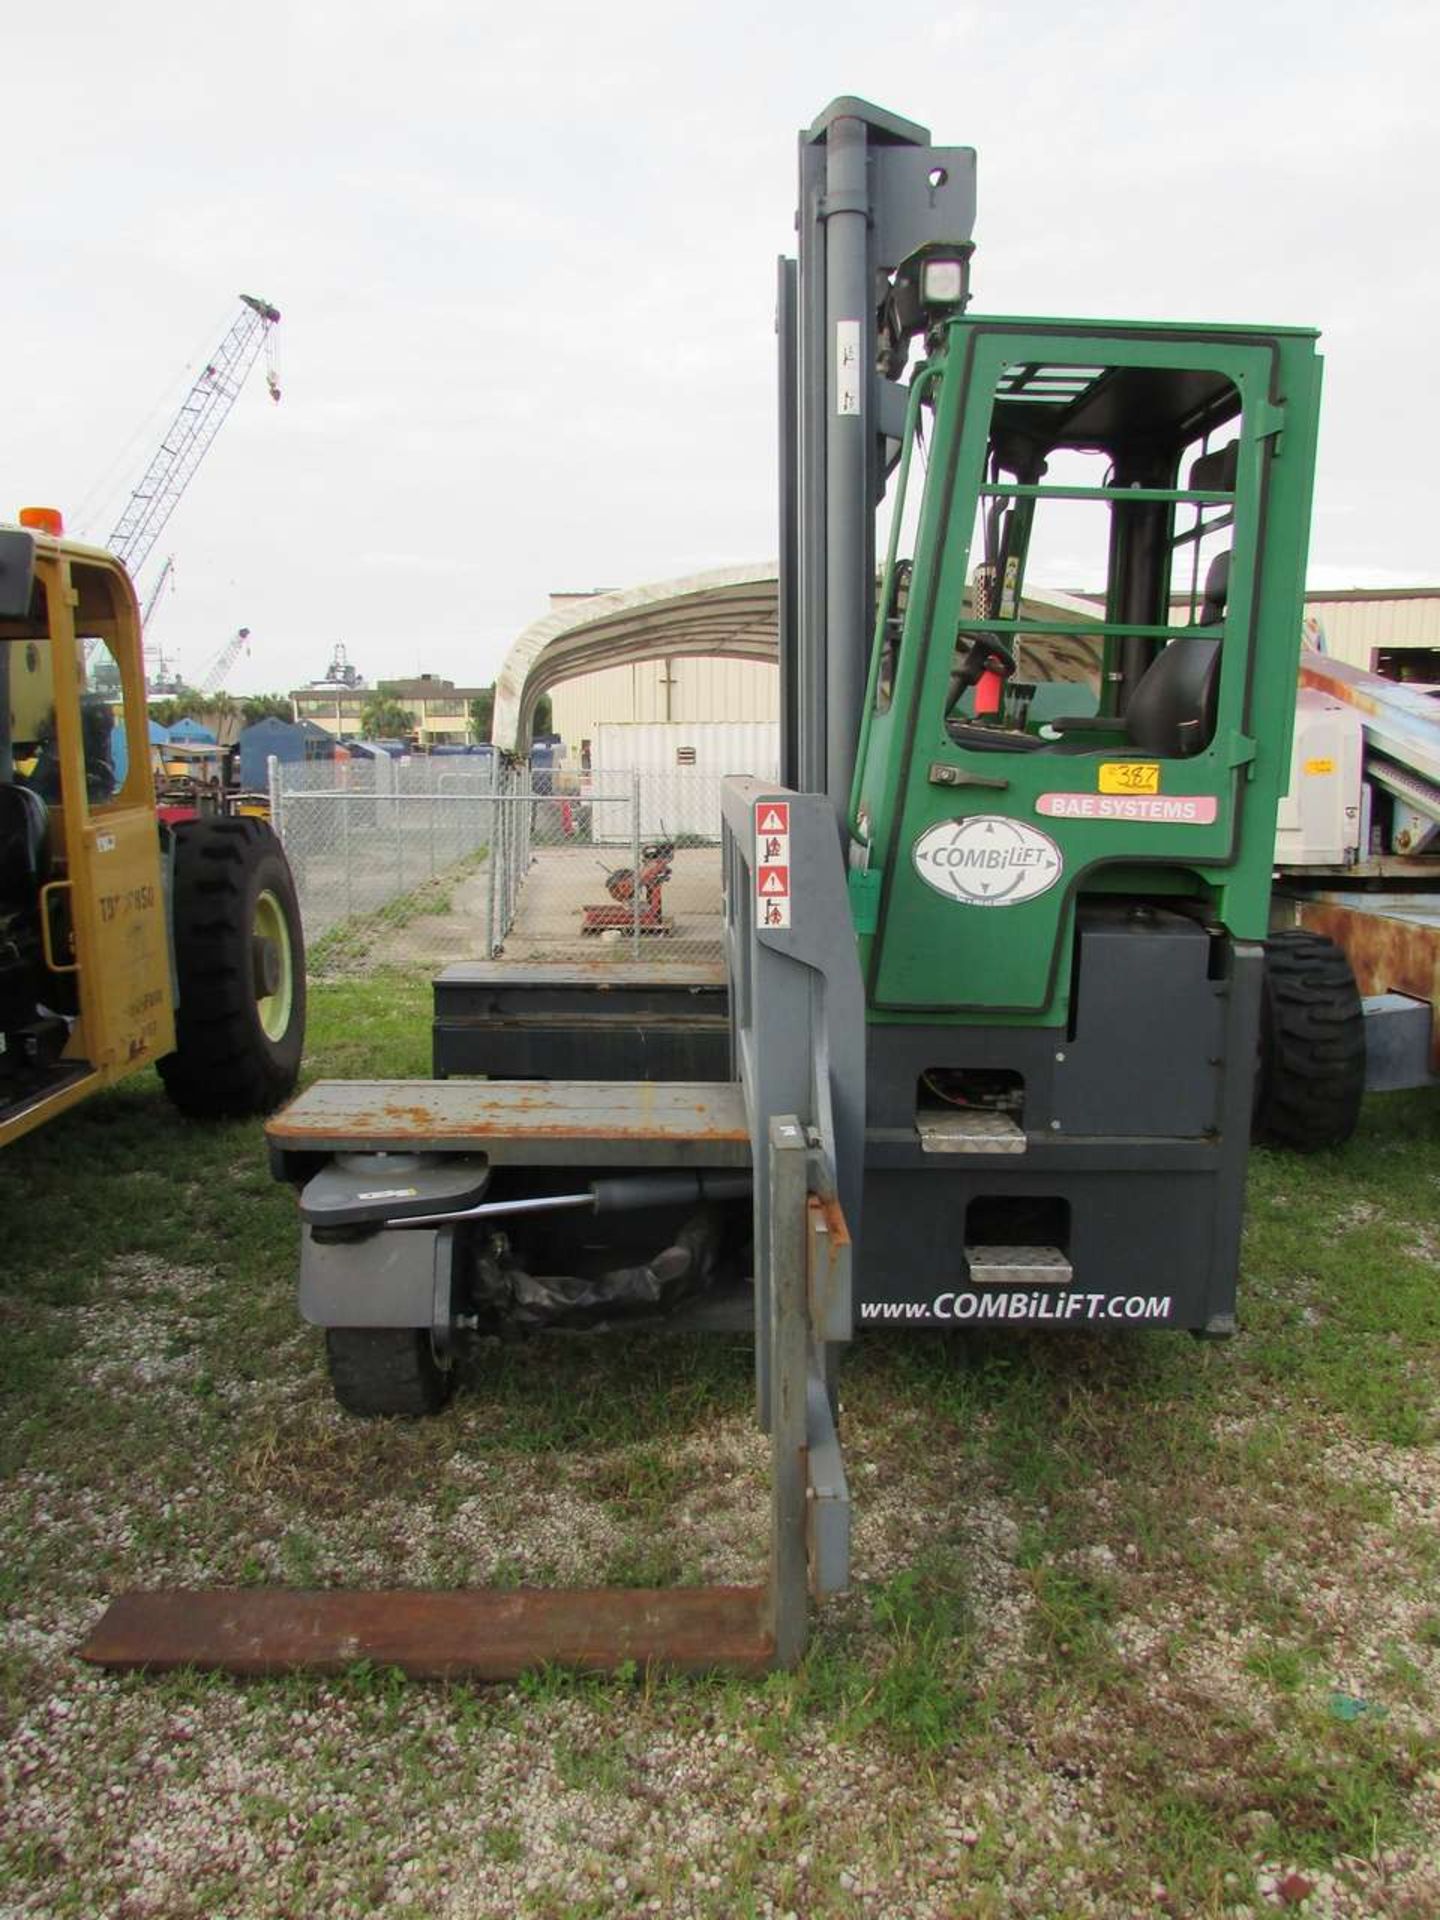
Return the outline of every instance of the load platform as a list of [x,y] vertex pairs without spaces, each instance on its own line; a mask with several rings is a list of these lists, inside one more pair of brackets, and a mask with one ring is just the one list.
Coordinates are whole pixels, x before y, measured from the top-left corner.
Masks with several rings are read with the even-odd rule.
[[741,1089],[732,1082],[573,1081],[451,1081],[319,1081],[270,1122],[267,1132],[273,1158],[349,1152],[410,1152],[423,1145],[427,1152],[484,1153],[492,1165],[743,1167],[751,1161],[751,1138]]

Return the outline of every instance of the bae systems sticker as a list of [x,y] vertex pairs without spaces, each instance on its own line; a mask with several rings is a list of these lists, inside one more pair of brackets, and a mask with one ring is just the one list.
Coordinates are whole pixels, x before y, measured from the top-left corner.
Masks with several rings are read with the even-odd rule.
[[1047,834],[1025,822],[1001,816],[978,816],[945,822],[930,829],[914,844],[913,861],[921,879],[947,898],[977,906],[1008,907],[1034,899],[1058,882],[1063,872],[1063,860],[1058,846]]
[[1038,795],[1035,803],[1036,811],[1042,815],[1061,818],[1134,822],[1170,825],[1192,824],[1209,825],[1216,821],[1219,803],[1215,796],[1171,796],[1129,794],[1123,795],[1055,792]]

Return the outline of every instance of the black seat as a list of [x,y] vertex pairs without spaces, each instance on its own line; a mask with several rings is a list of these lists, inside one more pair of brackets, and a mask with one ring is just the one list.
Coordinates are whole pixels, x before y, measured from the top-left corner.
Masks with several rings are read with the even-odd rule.
[[[1219,636],[1197,633],[1173,638],[1139,679],[1124,716],[1127,742],[1141,751],[1161,757],[1189,757],[1203,750],[1213,736],[1217,707],[1221,642]],[[1207,571],[1203,603],[1196,627],[1211,628],[1222,625],[1228,596],[1231,555],[1228,550],[1214,557]]]
[[[1155,757],[1187,758],[1203,750],[1213,736],[1217,709],[1221,637],[1196,631],[1173,638],[1154,659],[1134,687],[1123,721],[1126,746]],[[1223,624],[1229,589],[1230,552],[1218,554],[1209,565],[1197,628],[1213,628]],[[1066,755],[1098,751],[1092,736],[1105,725],[1089,717],[1068,722],[1062,717],[1053,724],[1064,737],[1050,750]]]
[[1146,754],[1161,757],[1189,757],[1201,751],[1213,736],[1219,680],[1220,639],[1199,633],[1172,639],[1138,682],[1124,718],[1127,744]]
[[1194,491],[1235,491],[1237,486],[1240,443],[1238,439],[1217,450],[1197,457],[1192,465],[1188,481],[1189,488]]

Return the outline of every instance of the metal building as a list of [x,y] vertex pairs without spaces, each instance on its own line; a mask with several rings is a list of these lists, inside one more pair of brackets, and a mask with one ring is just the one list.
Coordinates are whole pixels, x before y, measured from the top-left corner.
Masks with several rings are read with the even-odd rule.
[[1397,678],[1440,681],[1440,587],[1311,591],[1305,595],[1307,625],[1315,621],[1323,634],[1326,652],[1350,664]]
[[602,722],[761,721],[777,718],[777,571],[773,563],[726,568],[609,593],[553,596],[550,611],[525,630],[511,646],[497,678],[492,738],[504,749],[525,743],[530,735],[535,705],[542,693],[551,694],[553,729],[576,755]]
[[776,664],[724,657],[662,657],[580,675],[551,688],[552,728],[574,753],[598,737],[598,728],[616,725],[645,726],[725,722],[750,724],[778,722],[778,669]]

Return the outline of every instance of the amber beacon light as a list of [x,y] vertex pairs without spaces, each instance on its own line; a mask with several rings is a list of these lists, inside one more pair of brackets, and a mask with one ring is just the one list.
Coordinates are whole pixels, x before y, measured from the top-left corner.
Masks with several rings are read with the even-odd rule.
[[44,506],[29,506],[19,509],[19,524],[23,527],[58,538],[64,534],[63,515],[58,508]]

